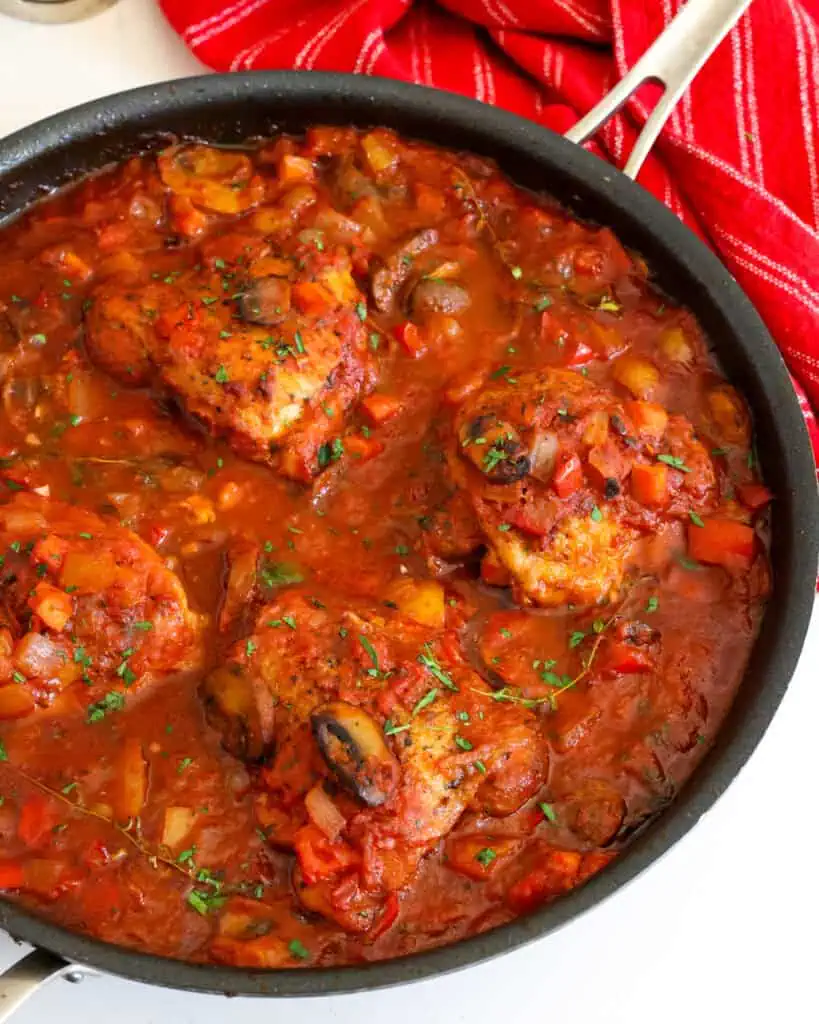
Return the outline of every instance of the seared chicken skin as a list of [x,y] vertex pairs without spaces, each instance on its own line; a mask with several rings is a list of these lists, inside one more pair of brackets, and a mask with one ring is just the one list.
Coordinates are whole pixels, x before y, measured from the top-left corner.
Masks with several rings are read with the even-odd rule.
[[521,374],[512,380],[492,380],[467,398],[455,412],[447,462],[456,491],[437,530],[435,522],[428,536],[432,551],[451,558],[446,536],[475,537],[475,526],[487,551],[484,574],[489,582],[511,582],[518,602],[550,606],[567,604],[592,605],[616,597],[621,589],[636,539],[657,525],[659,514],[684,518],[712,509],[718,501],[711,458],[684,417],[671,415],[654,402],[620,400],[613,394],[570,370],[549,369]]
[[[325,241],[322,229],[311,227],[317,197],[306,182],[287,190],[287,182],[269,185],[278,192],[276,204],[258,207],[233,233],[214,236],[191,248],[191,266],[168,275],[147,277],[138,263],[99,285],[86,309],[86,347],[94,361],[126,385],[163,384],[189,414],[217,435],[226,437],[241,456],[276,466],[284,475],[307,481],[334,458],[330,440],[339,433],[345,411],[375,383],[372,351],[365,326],[367,304],[352,275],[354,245]],[[250,209],[265,194],[260,181],[222,180],[221,173],[236,177],[242,168],[229,153],[194,146],[188,155],[177,152],[159,160],[164,180],[174,191],[174,200],[220,212]]]
[[127,694],[150,682],[196,666],[201,658],[200,618],[189,609],[184,589],[176,575],[167,569],[157,553],[130,531],[91,512],[31,494],[20,494],[0,509],[0,549],[4,552],[2,574],[2,621],[0,631],[0,718],[21,717],[60,698],[64,710],[77,706],[88,707],[89,721],[95,721],[98,713],[123,708]]
[[463,659],[454,633],[436,632],[390,610],[338,604],[329,609],[300,591],[291,591],[261,610],[253,633],[236,643],[227,661],[204,684],[205,703],[229,750],[245,758],[264,758],[256,813],[270,843],[296,851],[298,862],[296,888],[303,905],[333,919],[348,931],[364,932],[375,926],[388,895],[408,885],[422,858],[450,830],[469,806],[498,817],[514,812],[536,793],[544,780],[547,764],[535,714],[523,707],[495,702],[492,690]]

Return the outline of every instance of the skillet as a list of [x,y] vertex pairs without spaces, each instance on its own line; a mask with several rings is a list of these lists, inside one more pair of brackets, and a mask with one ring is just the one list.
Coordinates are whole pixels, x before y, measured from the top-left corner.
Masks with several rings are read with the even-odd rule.
[[[440,974],[480,962],[544,936],[605,899],[656,861],[698,821],[735,777],[760,740],[784,694],[801,650],[812,608],[819,543],[819,513],[813,459],[798,403],[779,353],[754,309],[719,260],[661,204],[625,176],[565,139],[518,117],[454,95],[392,81],[337,74],[273,72],[209,76],[151,86],[93,102],[34,125],[0,142],[0,226],[51,190],[133,153],[160,148],[173,136],[230,144],[283,131],[298,132],[315,123],[386,125],[407,136],[491,157],[518,185],[548,192],[579,217],[611,227],[626,245],[640,252],[653,271],[656,284],[697,316],[728,379],[743,392],[752,410],[763,477],[777,496],[771,551],[776,599],[766,614],[739,693],[714,746],[670,808],[605,871],[554,904],[496,930],[441,949],[364,966],[268,971],[191,964],[135,952],[72,933],[0,899],[0,927],[39,948],[8,973],[0,991],[0,1020],[30,991],[32,982],[59,973],[75,981],[91,968],[135,980],[195,991],[243,995],[300,996],[368,990]],[[624,87],[608,103],[608,113],[620,105],[631,90]],[[594,118],[580,123],[573,137],[583,139]],[[669,81],[668,104],[676,91]]]

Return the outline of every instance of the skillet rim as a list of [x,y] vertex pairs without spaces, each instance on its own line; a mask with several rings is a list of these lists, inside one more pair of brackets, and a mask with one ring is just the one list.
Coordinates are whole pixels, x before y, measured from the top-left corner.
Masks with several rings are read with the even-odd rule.
[[[277,71],[207,75],[155,84],[104,97],[37,122],[0,141],[0,222],[44,193],[39,181],[24,186],[23,177],[51,159],[59,170],[47,177],[58,185],[85,175],[88,168],[69,170],[72,149],[99,146],[118,131],[127,133],[133,153],[162,133],[150,124],[163,116],[208,116],[207,106],[234,108],[235,126],[241,122],[242,103],[271,104],[271,123],[279,120],[275,104],[292,112],[302,104],[321,109],[322,117],[305,117],[305,123],[412,124],[420,130],[396,129],[404,134],[493,156],[502,151],[501,168],[514,180],[519,180],[509,164],[515,155],[561,184],[544,188],[575,211],[589,203],[606,215],[593,218],[604,225],[619,221],[616,234],[644,238],[658,254],[666,275],[680,273],[695,299],[679,299],[703,320],[703,309],[729,333],[714,344],[721,356],[732,350],[735,376],[747,378],[739,388],[766,429],[761,459],[767,479],[784,485],[774,522],[775,603],[767,611],[739,692],[711,750],[661,816],[604,870],[583,886],[538,911],[489,932],[425,952],[359,966],[263,970],[188,963],[120,947],[76,934],[0,898],[0,926],[13,935],[73,961],[132,980],[201,992],[269,996],[329,995],[376,989],[443,974],[481,962],[546,936],[628,884],[679,841],[722,794],[756,748],[780,703],[798,661],[812,610],[819,542],[819,501],[808,434],[781,357],[756,311],[719,259],[647,191],[586,151],[534,122],[454,94],[395,81],[340,73]],[[483,140],[486,146],[450,145],[449,133]],[[659,259],[647,257],[653,269]]]

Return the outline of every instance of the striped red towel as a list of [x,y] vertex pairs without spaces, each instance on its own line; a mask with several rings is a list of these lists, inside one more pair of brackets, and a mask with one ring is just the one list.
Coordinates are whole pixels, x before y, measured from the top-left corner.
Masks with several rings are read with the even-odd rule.
[[[757,0],[708,63],[673,114],[639,180],[717,251],[755,304],[781,348],[794,377],[819,406],[819,0]],[[636,60],[682,6],[682,0],[397,0],[159,0],[169,21],[200,60],[218,70],[281,68],[340,70],[398,78],[463,93],[563,131],[587,111]],[[645,86],[599,136],[600,155],[621,166],[645,117],[653,86]],[[809,404],[796,386],[818,452],[819,434]]]

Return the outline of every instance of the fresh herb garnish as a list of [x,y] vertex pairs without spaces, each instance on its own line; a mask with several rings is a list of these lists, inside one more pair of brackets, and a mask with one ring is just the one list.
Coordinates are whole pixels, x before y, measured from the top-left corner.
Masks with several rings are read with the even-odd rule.
[[454,692],[459,692],[457,687],[451,678],[443,669],[436,659],[432,651],[430,644],[425,644],[422,653],[419,654],[417,660],[423,666],[444,686],[448,689]]

